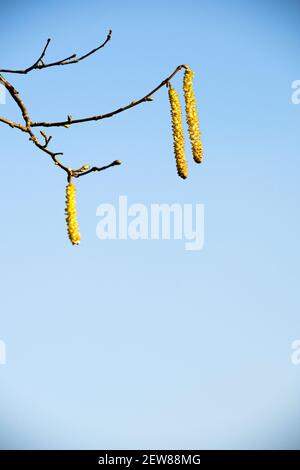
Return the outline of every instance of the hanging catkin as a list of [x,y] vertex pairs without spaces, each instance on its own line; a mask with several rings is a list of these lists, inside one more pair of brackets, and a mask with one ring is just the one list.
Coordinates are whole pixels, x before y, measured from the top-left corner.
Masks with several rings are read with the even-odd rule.
[[184,76],[183,85],[185,100],[186,119],[187,121],[190,140],[192,149],[193,157],[196,163],[201,163],[203,158],[203,150],[201,140],[201,136],[199,126],[198,117],[195,94],[193,88],[193,77],[194,75],[192,71],[189,67],[186,67]]
[[66,188],[66,208],[65,210],[67,226],[69,239],[73,245],[79,245],[81,237],[79,231],[76,212],[76,189],[74,184],[71,181]]
[[173,142],[178,176],[179,175],[181,178],[186,179],[188,175],[188,171],[184,148],[184,135],[182,123],[182,117],[179,98],[177,93],[175,89],[169,83],[168,91],[171,110],[172,123],[173,135]]

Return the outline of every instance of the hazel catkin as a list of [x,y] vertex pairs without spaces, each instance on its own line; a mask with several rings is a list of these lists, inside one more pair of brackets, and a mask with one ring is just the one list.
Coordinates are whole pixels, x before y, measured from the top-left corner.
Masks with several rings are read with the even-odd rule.
[[184,135],[182,123],[182,117],[179,98],[177,93],[175,89],[169,84],[168,91],[171,110],[172,123],[173,137],[173,141],[174,151],[177,169],[177,173],[181,178],[186,179],[188,175],[188,171],[184,147]]
[[193,77],[194,75],[192,71],[189,67],[186,67],[183,82],[183,87],[185,99],[186,120],[187,120],[188,129],[192,150],[194,161],[197,163],[201,163],[203,158],[203,149],[201,140],[201,136],[199,126],[197,108],[195,95],[193,87]]
[[73,245],[79,245],[81,237],[79,231],[77,219],[76,206],[76,187],[71,181],[66,188],[66,208],[65,210],[67,226],[69,239]]

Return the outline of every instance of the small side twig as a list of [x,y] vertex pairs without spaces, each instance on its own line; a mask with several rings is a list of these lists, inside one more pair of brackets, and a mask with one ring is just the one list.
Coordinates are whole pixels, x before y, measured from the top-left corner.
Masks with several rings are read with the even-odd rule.
[[78,173],[77,175],[75,172],[74,176],[77,177],[85,176],[86,175],[93,172],[100,172],[105,170],[109,168],[117,165],[121,165],[121,161],[120,160],[116,160],[111,163],[105,166],[99,167],[95,167],[97,166],[92,167],[86,171]]
[[48,136],[42,131],[40,131],[40,133],[43,137],[45,141],[44,146],[43,144],[43,148],[47,148],[47,147],[49,143],[52,138],[52,136]]

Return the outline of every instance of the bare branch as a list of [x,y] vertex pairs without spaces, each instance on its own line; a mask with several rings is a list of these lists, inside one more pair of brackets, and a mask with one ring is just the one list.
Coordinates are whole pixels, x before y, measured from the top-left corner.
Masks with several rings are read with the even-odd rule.
[[182,68],[186,68],[186,65],[182,64],[175,69],[172,73],[157,86],[143,97],[135,101],[130,102],[128,105],[119,108],[109,113],[100,115],[96,115],[91,117],[76,119],[54,122],[32,122],[31,125],[33,127],[61,127],[76,124],[100,120],[112,117],[115,115],[125,111],[138,105],[144,102],[152,101],[151,96],[156,93],[159,89],[168,84],[168,83]]
[[[57,157],[64,153],[51,151],[48,146],[53,136],[48,136],[42,129],[40,133],[44,140],[42,144],[31,128],[38,127],[69,127],[70,125],[99,120],[111,117],[145,102],[153,100],[152,96],[160,89],[164,86],[168,86],[169,82],[182,68],[186,68],[186,65],[180,65],[165,79],[158,85],[143,97],[111,112],[106,114],[93,116],[87,118],[75,119],[70,115],[67,116],[67,120],[58,122],[33,122],[30,118],[27,109],[18,92],[10,82],[0,74],[0,81],[5,87],[17,105],[22,115],[25,125],[20,124],[2,117],[0,117],[0,121],[29,135],[29,140],[38,148],[45,153],[50,156],[54,163],[67,173],[69,181],[73,175],[76,178],[95,172],[100,172],[112,167],[121,164],[120,160],[116,160],[109,164],[101,167],[85,165],[76,170],[68,167],[61,163]],[[78,62],[93,54],[105,45],[111,39],[111,31],[110,30],[107,38],[100,46],[86,54],[74,60],[75,54],[60,61],[49,64],[45,64],[43,60],[50,42],[49,38],[42,52],[36,62],[30,67],[22,71],[17,71],[5,70],[6,72],[17,73],[27,73],[34,69],[39,69],[59,65],[65,65]]]
[[116,160],[114,161],[108,165],[101,167],[92,167],[86,171],[78,173],[74,172],[74,176],[78,177],[87,175],[88,174],[92,172],[99,172],[107,169],[114,166],[121,165],[121,161],[120,160]]
[[77,63],[85,59],[95,53],[102,48],[108,43],[112,36],[112,31],[110,30],[104,42],[97,47],[93,49],[87,53],[77,58],[77,54],[72,54],[72,55],[58,61],[53,62],[47,64],[42,61],[44,57],[51,40],[49,37],[44,48],[41,54],[34,64],[29,67],[25,69],[13,70],[15,69],[0,69],[0,73],[26,74],[34,70],[39,70],[51,67],[63,65],[69,65]]

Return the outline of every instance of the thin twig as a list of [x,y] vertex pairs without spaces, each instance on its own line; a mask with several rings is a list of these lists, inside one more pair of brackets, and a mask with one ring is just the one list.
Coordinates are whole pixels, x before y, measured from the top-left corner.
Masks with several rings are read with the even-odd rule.
[[45,148],[47,147],[49,143],[52,138],[52,136],[49,136],[49,137],[42,131],[40,131],[40,133],[42,136],[43,137],[44,137],[45,142],[43,146]]
[[75,174],[74,176],[79,177],[84,176],[92,172],[100,172],[114,166],[122,164],[120,160],[116,160],[114,161],[108,165],[101,167],[93,167],[84,172],[76,173]]
[[15,69],[0,69],[0,73],[26,74],[34,70],[39,70],[51,67],[63,65],[69,65],[77,63],[85,59],[95,53],[102,48],[108,43],[112,36],[112,31],[110,30],[104,42],[97,47],[93,49],[87,53],[77,58],[77,54],[72,54],[72,55],[63,59],[48,64],[43,62],[44,57],[51,40],[49,37],[44,48],[41,54],[38,59],[34,63],[34,64],[29,67],[25,69],[13,70]]
[[32,70],[39,65],[42,61],[43,57],[44,57],[51,40],[49,37],[44,48],[40,56],[37,60],[32,66],[27,69],[27,73]]

